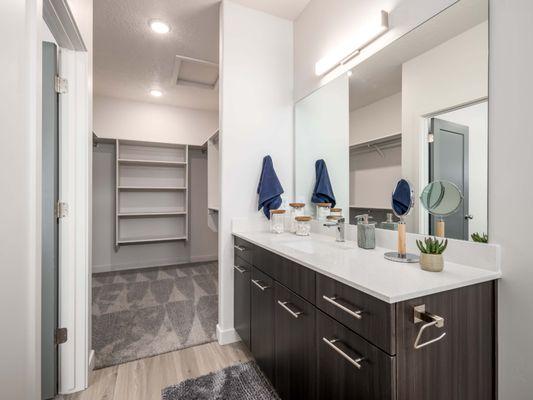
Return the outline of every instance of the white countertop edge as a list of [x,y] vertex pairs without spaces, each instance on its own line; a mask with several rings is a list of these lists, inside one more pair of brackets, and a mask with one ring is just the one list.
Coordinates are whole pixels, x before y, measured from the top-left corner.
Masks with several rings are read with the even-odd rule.
[[484,269],[472,267],[467,267],[478,270],[485,271],[485,275],[474,278],[463,280],[459,282],[444,285],[427,289],[422,289],[415,292],[410,292],[400,295],[391,297],[379,292],[374,291],[353,281],[345,279],[328,271],[283,252],[277,249],[259,242],[247,235],[247,232],[232,232],[232,234],[240,238],[274,253],[317,272],[323,275],[354,288],[385,302],[392,304],[407,300],[409,300],[424,296],[438,293],[463,287],[499,279],[502,275],[500,271],[489,271]]

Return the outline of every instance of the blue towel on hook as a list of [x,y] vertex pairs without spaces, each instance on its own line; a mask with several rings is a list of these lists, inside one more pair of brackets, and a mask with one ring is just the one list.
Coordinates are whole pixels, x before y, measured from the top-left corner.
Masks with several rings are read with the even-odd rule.
[[268,155],[263,158],[262,171],[257,190],[259,196],[258,203],[258,211],[262,208],[265,216],[270,220],[270,210],[278,209],[282,203],[281,195],[284,191],[274,169],[271,157]]
[[329,176],[325,162],[323,159],[320,159],[315,162],[316,177],[316,181],[315,186],[313,192],[312,199],[311,199],[313,203],[331,203],[332,207],[335,207],[336,201],[333,191]]

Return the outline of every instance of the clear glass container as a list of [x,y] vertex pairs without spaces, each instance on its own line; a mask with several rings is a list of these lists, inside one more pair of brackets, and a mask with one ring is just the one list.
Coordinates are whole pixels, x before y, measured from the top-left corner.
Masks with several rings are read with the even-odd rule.
[[295,231],[296,235],[301,236],[308,236],[310,235],[311,225],[310,226],[311,217],[309,216],[297,216],[296,218],[295,216],[296,229]]
[[295,218],[301,216],[303,216],[305,211],[305,203],[289,203],[290,209],[288,228],[291,233],[295,233],[297,224]]
[[330,214],[331,207],[331,203],[316,203],[316,216],[318,221],[325,221]]
[[270,213],[270,232],[280,234],[278,233],[283,233],[285,229],[285,221],[286,211],[284,210],[271,210]]
[[331,208],[330,211],[330,215],[335,216],[342,217],[342,208]]

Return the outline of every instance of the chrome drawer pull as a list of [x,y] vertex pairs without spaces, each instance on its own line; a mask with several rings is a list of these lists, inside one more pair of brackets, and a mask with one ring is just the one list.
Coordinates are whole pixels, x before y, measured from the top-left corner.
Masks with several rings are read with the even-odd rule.
[[234,248],[239,251],[242,252],[244,252],[246,249],[243,247],[238,245],[234,245]]
[[247,272],[247,270],[238,266],[234,265],[234,269],[238,271],[238,272],[242,274],[246,272]]
[[252,283],[260,289],[260,290],[265,291],[265,290],[270,288],[270,286],[265,285],[261,285],[260,280],[252,280]]
[[439,329],[444,327],[445,320],[441,317],[433,314],[426,311],[426,304],[414,307],[414,324],[426,322],[420,329],[414,343],[414,349],[419,349],[441,340],[445,337],[446,333],[445,331],[439,336],[435,338],[423,343],[419,343],[423,333],[427,328],[434,326]]
[[287,307],[287,304],[291,304],[289,302],[285,301],[283,302],[278,300],[277,303],[293,316],[295,318],[297,318],[304,313],[300,312],[302,311],[294,311]]
[[365,358],[364,357],[360,357],[356,359],[353,359],[333,343],[340,342],[340,340],[338,339],[328,339],[325,337],[323,337],[323,341],[330,347],[334,350],[349,362],[357,368],[360,369],[362,368],[361,362],[365,360]]
[[334,296],[335,297],[329,297],[325,295],[322,295],[323,299],[327,301],[337,307],[349,314],[355,318],[361,320],[362,318],[362,310],[354,311],[344,306],[336,301],[338,298]]

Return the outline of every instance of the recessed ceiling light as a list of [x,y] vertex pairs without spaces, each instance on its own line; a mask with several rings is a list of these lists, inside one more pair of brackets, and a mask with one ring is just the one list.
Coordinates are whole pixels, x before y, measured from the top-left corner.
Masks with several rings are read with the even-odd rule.
[[352,76],[352,72],[350,69],[347,73],[347,76],[350,77]]
[[163,93],[162,92],[162,91],[155,89],[151,89],[149,93],[154,97],[161,97]]
[[170,32],[170,26],[166,23],[160,20],[155,19],[149,21],[149,25],[152,30],[153,31],[160,34],[165,34]]

